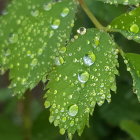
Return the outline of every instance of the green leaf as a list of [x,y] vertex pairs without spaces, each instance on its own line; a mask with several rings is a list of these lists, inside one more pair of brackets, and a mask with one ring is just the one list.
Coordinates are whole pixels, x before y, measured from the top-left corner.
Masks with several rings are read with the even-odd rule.
[[66,52],[59,57],[59,61],[61,59],[65,62],[57,67],[48,77],[50,81],[47,86],[49,89],[46,95],[47,100],[45,103],[46,109],[51,105],[50,111],[51,113],[49,120],[52,122],[54,121],[54,125],[57,126],[59,125],[61,134],[64,134],[66,129],[68,132],[70,138],[76,131],[77,130],[80,136],[86,124],[88,125],[89,117],[89,113],[92,114],[96,103],[101,106],[104,102],[106,98],[109,103],[111,100],[110,89],[116,92],[115,76],[118,72],[115,65],[118,65],[117,56],[117,52],[116,45],[108,34],[104,32],[94,29],[89,29],[86,34],[86,29],[82,29],[77,30],[81,35],[75,37],[75,39],[65,48]]
[[140,15],[139,17],[140,13],[140,7],[138,8],[137,8],[134,10],[124,14],[120,16],[113,20],[111,24],[107,27],[111,30],[116,32],[120,32],[123,35],[128,39],[130,40],[134,40],[139,43],[140,43]]
[[15,93],[20,95],[25,92],[28,88],[32,89],[34,87],[38,84],[40,80],[46,81],[46,76],[55,64],[54,60],[55,56],[59,55],[59,51],[65,44],[66,40],[69,40],[71,30],[74,24],[74,19],[76,7],[76,3],[72,0],[73,1],[65,0],[56,2],[48,0],[41,0],[43,1],[37,0],[27,0],[21,1],[17,0],[13,0],[9,5],[7,9],[8,13],[0,18],[0,43],[1,45],[0,54],[4,54],[0,58],[0,62],[2,65],[2,69],[10,69],[10,79],[12,80],[11,85]]
[[125,120],[123,121],[122,121],[120,125],[121,129],[122,129],[127,132],[127,133],[131,135],[131,137],[135,140],[140,140],[140,132],[139,134],[140,130],[140,125],[137,123],[133,121]]
[[125,62],[128,68],[127,67],[128,72],[129,70],[132,76],[133,80],[134,93],[136,93],[138,97],[139,102],[140,100],[140,65],[139,61],[140,59],[140,55],[138,54],[130,53],[126,53],[125,56],[126,59]]
[[101,1],[105,3],[113,4],[117,4],[116,5],[118,4],[129,5],[139,5],[140,1],[140,0],[98,0],[96,1]]

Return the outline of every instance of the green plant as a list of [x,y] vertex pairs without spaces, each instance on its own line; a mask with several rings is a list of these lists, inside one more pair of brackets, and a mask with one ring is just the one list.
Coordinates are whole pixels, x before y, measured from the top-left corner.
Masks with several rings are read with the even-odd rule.
[[[131,0],[107,1],[107,3],[114,4],[136,5],[135,9],[116,18],[105,28],[95,17],[83,0],[53,0],[23,0],[13,0],[8,5],[5,11],[0,18],[0,67],[2,75],[7,70],[11,70],[9,75],[11,82],[10,87],[18,97],[22,97],[27,90],[32,90],[41,80],[44,84],[44,90],[46,90],[45,97],[45,107],[50,109],[50,116],[49,121],[60,128],[60,132],[63,136],[66,130],[70,139],[71,139],[76,130],[80,136],[81,135],[85,126],[88,125],[89,119],[89,115],[93,113],[95,105],[98,104],[100,107],[106,99],[110,104],[111,100],[110,90],[116,92],[116,88],[115,75],[118,75],[118,53],[120,53],[123,58],[128,70],[131,73],[133,80],[134,91],[137,95],[139,102],[140,100],[140,55],[132,53],[125,53],[121,48],[114,40],[114,32],[119,32],[127,38],[140,43],[140,13],[139,0]],[[83,27],[77,29],[77,35],[71,35],[73,29],[75,29],[74,22],[77,9],[80,4],[87,15],[92,21],[96,28],[87,29]],[[106,2],[105,0],[100,1]]]

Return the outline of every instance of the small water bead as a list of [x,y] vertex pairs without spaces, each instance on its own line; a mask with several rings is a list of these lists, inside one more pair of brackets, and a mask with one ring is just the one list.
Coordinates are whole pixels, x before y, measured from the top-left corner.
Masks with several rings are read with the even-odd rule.
[[98,105],[101,106],[104,102],[105,101],[101,101],[97,102]]
[[86,34],[86,30],[87,31],[85,27],[80,27],[77,31],[78,34],[82,35]]
[[54,126],[58,126],[59,124],[59,120],[55,120],[54,122]]
[[105,71],[109,71],[110,69],[110,67],[109,66],[105,66]]
[[124,0],[123,4],[126,5],[130,4],[129,3],[129,1],[128,0]]
[[63,117],[62,120],[62,122],[66,122],[67,118],[65,117]]
[[49,122],[52,123],[54,120],[54,116],[50,116],[49,118]]
[[70,126],[74,126],[74,121],[71,121],[70,124]]
[[68,139],[71,140],[72,140],[73,137],[71,133],[68,133]]
[[94,107],[96,103],[95,101],[92,101],[90,104],[91,107]]
[[33,10],[32,12],[31,10],[31,15],[35,17],[37,17],[39,15],[39,11],[37,10]]
[[84,56],[83,59],[85,65],[89,66],[93,65],[96,59],[96,57],[94,53],[92,52],[90,52]]
[[53,22],[52,26],[51,24],[52,29],[58,29],[60,25],[60,19],[55,19]]
[[111,90],[115,92],[116,92],[117,87],[116,86],[114,83],[111,87]]
[[67,47],[63,47],[59,49],[60,54],[61,53],[65,53],[67,49],[65,48]]
[[59,111],[64,112],[64,108],[60,108],[62,109]]
[[94,42],[96,46],[98,46],[100,42],[99,43],[100,38],[96,36],[94,39]]
[[11,36],[10,34],[9,41],[12,45],[13,44],[17,42],[18,40],[18,34],[12,34]]
[[44,106],[45,104],[45,108],[49,108],[51,104],[50,103],[49,101],[45,101]]
[[28,80],[24,78],[21,80],[21,84],[24,85],[25,85],[27,81]]
[[31,65],[32,66],[36,66],[38,62],[38,60],[36,58],[32,60]]
[[43,51],[43,49],[41,47],[38,51],[38,55],[42,55]]
[[89,113],[90,111],[89,107],[88,109],[87,107],[85,110],[85,113]]
[[137,24],[133,24],[132,26],[131,24],[130,31],[134,33],[138,33],[139,31],[139,26]]
[[85,71],[86,72],[84,72],[80,74],[78,74],[78,80],[82,83],[86,83],[88,81],[89,77],[89,73]]
[[64,59],[61,57],[56,57],[55,60],[55,65],[59,66],[63,64],[64,63]]
[[54,90],[54,94],[57,94],[57,90]]
[[63,128],[60,129],[60,134],[63,135],[65,134],[65,129]]
[[78,106],[75,104],[69,107],[68,115],[69,114],[71,116],[76,116],[78,112]]
[[45,11],[50,11],[52,8],[52,3],[47,3],[49,4],[45,4],[44,3],[43,8]]
[[66,17],[69,13],[70,10],[68,8],[64,8],[61,14],[62,17]]

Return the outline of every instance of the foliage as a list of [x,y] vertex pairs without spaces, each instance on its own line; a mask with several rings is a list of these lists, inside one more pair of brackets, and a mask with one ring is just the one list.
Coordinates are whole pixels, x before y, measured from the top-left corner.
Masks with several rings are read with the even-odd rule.
[[[89,114],[93,114],[94,109],[96,105],[100,106],[107,100],[110,104],[111,100],[111,95],[110,91],[116,92],[116,75],[118,75],[118,52],[122,56],[127,67],[127,70],[132,74],[134,91],[140,102],[140,54],[123,52],[120,46],[115,42],[114,35],[116,34],[111,35],[112,32],[118,32],[128,39],[140,43],[140,9],[138,6],[140,0],[123,0],[115,1],[117,0],[110,1],[98,0],[110,4],[137,5],[134,9],[117,17],[106,27],[102,26],[92,14],[92,17],[83,0],[59,0],[33,0],[11,0],[0,18],[0,70],[2,75],[9,69],[9,78],[11,82],[9,87],[12,89],[12,95],[20,97],[23,97],[25,92],[34,88],[41,80],[43,84],[45,93],[44,97],[45,101],[45,108],[50,108],[50,115],[49,120],[51,124],[53,121],[55,126],[59,126],[60,130],[60,134],[64,135],[67,131],[69,139],[72,139],[73,134],[77,131],[80,136],[84,129],[85,125],[89,126]],[[75,18],[76,20],[79,4],[83,9],[97,28],[93,28],[87,29],[83,27],[76,29],[76,25]],[[1,101],[9,99],[9,94],[4,97],[2,96]],[[104,16],[96,11],[96,15]],[[51,140],[58,136],[53,136],[52,138],[49,134]],[[5,90],[1,92],[9,92],[9,90]],[[77,32],[74,36],[75,28]],[[94,2],[98,5],[98,1]],[[52,133],[51,129],[48,133]],[[43,117],[45,116],[43,112]]]

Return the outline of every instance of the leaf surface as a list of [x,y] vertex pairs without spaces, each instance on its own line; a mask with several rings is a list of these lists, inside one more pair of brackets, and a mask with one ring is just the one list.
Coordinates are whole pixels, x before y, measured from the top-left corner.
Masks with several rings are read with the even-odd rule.
[[[94,29],[90,29],[85,33],[87,34],[75,36],[75,40],[72,39],[72,41],[66,48],[65,53],[60,56],[59,59],[63,59],[64,63],[57,67],[48,77],[50,81],[47,86],[48,90],[45,97],[47,98],[45,105],[47,109],[51,105],[50,111],[51,113],[50,118],[50,122],[54,122],[54,125],[57,126],[59,125],[61,134],[64,134],[67,129],[70,139],[73,133],[77,130],[80,136],[86,124],[88,125],[89,117],[89,112],[91,115],[97,102],[100,107],[104,102],[106,98],[109,103],[111,101],[111,97],[110,90],[116,91],[115,76],[118,72],[116,68],[118,64],[117,57],[117,52],[116,45],[108,34],[104,32]],[[83,32],[80,33],[83,34]]]
[[125,62],[128,68],[127,67],[128,72],[129,70],[132,76],[133,80],[134,93],[136,93],[138,97],[139,102],[140,100],[140,54],[128,53],[125,54],[126,59]]
[[17,0],[13,0],[9,5],[4,15],[0,19],[0,53],[3,55],[0,55],[0,62],[2,71],[5,71],[5,69],[10,69],[11,86],[14,90],[15,94],[22,95],[27,89],[31,89],[37,85],[40,80],[46,81],[46,76],[55,64],[55,59],[54,61],[55,56],[59,55],[59,51],[65,44],[66,40],[69,40],[71,30],[74,24],[74,20],[76,7],[76,3],[72,0],[73,1],[65,0],[56,2],[49,0],[27,0],[21,1]]
[[139,5],[140,1],[140,0],[99,0],[97,1],[101,1],[105,3],[113,4],[117,5],[117,4],[130,5]]
[[110,25],[107,27],[113,31],[118,32],[119,32],[123,35],[130,40],[134,40],[139,43],[140,43],[140,15],[139,17],[140,13],[140,7],[138,8],[136,8],[136,9],[124,14],[123,14],[120,16],[114,19]]

